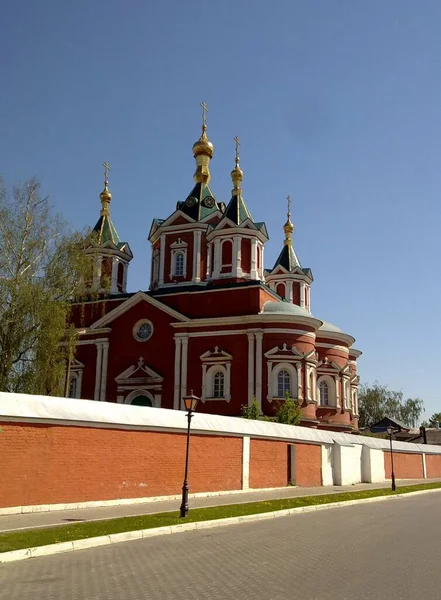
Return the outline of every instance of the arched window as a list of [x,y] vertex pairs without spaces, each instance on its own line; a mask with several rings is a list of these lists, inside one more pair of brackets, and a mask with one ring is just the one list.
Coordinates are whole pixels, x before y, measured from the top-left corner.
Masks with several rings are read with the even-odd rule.
[[119,292],[123,292],[124,276],[124,264],[121,262],[118,263],[117,274],[117,287]]
[[283,298],[286,298],[285,291],[285,284],[283,283],[278,283],[276,289],[276,293]]
[[277,376],[277,397],[284,398],[286,394],[286,392],[290,393],[291,382],[290,379],[290,375],[287,370],[280,370]]
[[223,398],[225,395],[225,385],[224,387],[225,377],[223,371],[219,371],[214,374],[213,381],[213,397],[216,398]]
[[78,378],[76,374],[75,374],[70,377],[69,392],[68,397],[71,398],[77,398],[78,386]]
[[144,395],[138,395],[140,396],[136,396],[131,402],[131,405],[148,407],[152,407],[152,400],[148,397]]
[[174,275],[177,276],[183,276],[184,274],[184,253],[182,252],[176,252],[174,257],[175,261],[174,270]]
[[321,381],[319,385],[320,405],[324,406],[328,406],[329,404],[329,390],[328,385],[326,381]]
[[232,240],[224,240],[221,245],[221,272],[226,273],[232,270]]

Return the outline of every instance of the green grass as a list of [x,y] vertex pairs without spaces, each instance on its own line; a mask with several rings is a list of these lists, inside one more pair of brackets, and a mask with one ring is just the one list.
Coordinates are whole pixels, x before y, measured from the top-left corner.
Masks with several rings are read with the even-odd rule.
[[415,491],[441,488],[441,482],[399,487],[394,494],[389,488],[377,489],[280,499],[205,508],[191,509],[186,519],[180,519],[178,511],[139,516],[118,518],[101,521],[78,523],[34,530],[18,531],[0,534],[0,553],[9,551],[46,545],[124,532],[186,523],[220,519],[275,511],[299,507],[324,504],[389,495],[399,495]]

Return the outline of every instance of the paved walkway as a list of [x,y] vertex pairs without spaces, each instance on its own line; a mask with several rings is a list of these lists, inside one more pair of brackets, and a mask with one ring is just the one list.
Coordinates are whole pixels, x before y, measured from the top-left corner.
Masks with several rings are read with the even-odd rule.
[[439,566],[441,530],[440,508],[440,493],[413,497],[405,496],[398,502],[380,502],[306,513],[258,522],[239,524],[213,530],[201,530],[116,544],[0,565],[0,600],[180,600],[184,598],[200,600],[440,600]]
[[[118,517],[142,515],[179,510],[180,500],[163,500],[136,504],[89,508],[0,516],[0,532],[60,525],[66,525],[76,522],[95,521]],[[244,492],[206,497],[190,498],[190,508],[217,506],[283,498],[290,498],[311,495],[318,495],[390,487],[390,482],[370,484],[359,484],[348,486],[336,486],[307,488],[289,487],[273,490]],[[435,482],[441,482],[441,479],[419,480],[398,480],[397,485],[408,485]]]

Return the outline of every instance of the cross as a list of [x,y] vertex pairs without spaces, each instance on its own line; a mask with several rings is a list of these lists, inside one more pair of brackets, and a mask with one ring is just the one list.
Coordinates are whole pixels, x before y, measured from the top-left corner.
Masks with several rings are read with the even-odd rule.
[[235,143],[235,147],[236,157],[235,156],[236,164],[240,163],[239,162],[239,153],[240,141],[238,136],[237,135],[234,139]]
[[101,164],[105,169],[105,181],[108,182],[108,173],[110,169],[109,163],[105,162]]
[[290,216],[291,198],[289,194],[286,199],[287,199],[288,205],[288,216]]
[[202,102],[200,105],[202,108],[203,123],[203,127],[206,128],[206,113],[209,111],[205,102]]

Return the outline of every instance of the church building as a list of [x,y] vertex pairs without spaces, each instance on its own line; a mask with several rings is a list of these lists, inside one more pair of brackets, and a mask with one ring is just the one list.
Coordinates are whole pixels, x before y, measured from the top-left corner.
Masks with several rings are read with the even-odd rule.
[[353,348],[354,338],[335,326],[311,314],[311,289],[313,278],[311,270],[302,266],[294,248],[289,196],[282,249],[273,266],[265,268],[265,243],[269,240],[265,223],[254,219],[244,199],[237,137],[235,165],[231,173],[232,191],[228,204],[217,200],[210,186],[210,164],[215,148],[208,138],[204,103],[202,134],[192,147],[196,165],[193,187],[168,215],[159,215],[153,219],[148,238],[151,246],[151,273],[149,290],[127,293],[127,276],[132,254],[128,243],[121,241],[110,215],[111,194],[108,183],[108,167],[105,162],[105,185],[100,197],[102,206],[90,252],[94,267],[90,297],[72,307],[72,319],[78,334],[75,358],[70,364],[70,397],[183,410],[182,398],[192,391],[201,398],[197,412],[239,416],[243,405],[250,405],[255,398],[263,414],[272,415],[287,393],[301,404],[303,426],[340,431],[358,431],[358,380],[356,362],[361,352]]

